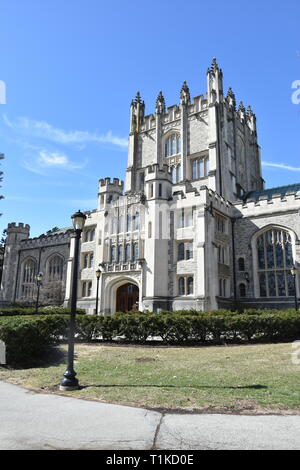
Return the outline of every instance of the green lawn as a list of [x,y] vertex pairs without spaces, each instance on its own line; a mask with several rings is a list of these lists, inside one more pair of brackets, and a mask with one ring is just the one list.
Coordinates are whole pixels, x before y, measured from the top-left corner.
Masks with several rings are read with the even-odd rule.
[[[76,359],[74,365],[81,387],[79,391],[67,392],[71,396],[151,408],[249,412],[289,412],[300,413],[300,365],[292,364],[291,355],[293,351],[291,343],[209,347],[165,347],[113,345],[97,343],[79,344],[75,346]],[[23,369],[7,369],[0,366],[0,379],[42,391],[58,392],[58,385],[66,366],[66,346],[61,346],[52,351],[47,362],[31,368]]]

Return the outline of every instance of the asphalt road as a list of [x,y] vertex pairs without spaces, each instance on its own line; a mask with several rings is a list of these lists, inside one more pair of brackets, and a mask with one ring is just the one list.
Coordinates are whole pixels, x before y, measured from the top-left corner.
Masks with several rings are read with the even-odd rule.
[[261,415],[257,416],[210,414],[179,414],[165,413],[78,399],[52,394],[37,393],[0,381],[0,450],[87,450],[163,450],[167,449],[186,450],[221,450],[234,449],[238,450],[255,449],[267,450],[272,449],[300,449],[300,415],[294,416]]

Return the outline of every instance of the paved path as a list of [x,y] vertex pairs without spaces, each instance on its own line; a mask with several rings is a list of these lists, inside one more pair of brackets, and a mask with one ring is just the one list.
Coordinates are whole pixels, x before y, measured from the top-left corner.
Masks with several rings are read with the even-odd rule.
[[0,449],[27,449],[67,449],[128,450],[173,449],[177,450],[222,449],[300,449],[300,416],[244,416],[213,414],[163,414],[153,411],[71,398],[52,394],[35,393],[8,383],[0,382]]

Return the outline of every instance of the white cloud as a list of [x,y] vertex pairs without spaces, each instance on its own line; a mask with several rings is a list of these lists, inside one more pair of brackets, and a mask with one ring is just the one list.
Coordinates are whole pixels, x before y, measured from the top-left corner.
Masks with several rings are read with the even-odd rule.
[[61,144],[73,144],[100,143],[106,143],[115,145],[124,149],[127,148],[128,143],[127,138],[123,138],[116,136],[110,131],[104,134],[100,134],[87,131],[82,131],[78,130],[72,131],[67,131],[62,129],[56,128],[50,124],[44,121],[33,120],[26,117],[20,117],[13,123],[4,113],[3,118],[3,122],[10,128],[24,132],[25,134],[44,139]]
[[28,159],[23,161],[22,166],[29,171],[38,174],[45,176],[47,175],[47,169],[53,168],[65,170],[69,170],[80,169],[86,166],[88,161],[87,159],[79,163],[75,163],[69,160],[68,156],[60,152],[56,151],[51,151],[32,146],[29,146],[35,148],[37,155],[33,158]]
[[82,168],[86,165],[87,161],[85,161],[80,164],[76,164],[70,161],[68,157],[64,154],[57,152],[51,152],[47,150],[41,150],[39,153],[38,162],[41,166],[54,167],[70,169]]
[[300,172],[300,167],[294,167],[290,165],[288,165],[281,163],[275,163],[262,161],[262,166],[267,167],[272,167],[286,170]]

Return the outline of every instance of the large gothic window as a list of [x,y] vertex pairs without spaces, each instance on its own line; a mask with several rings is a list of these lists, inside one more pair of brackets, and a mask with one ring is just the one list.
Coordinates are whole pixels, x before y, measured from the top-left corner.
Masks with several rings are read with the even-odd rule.
[[63,278],[63,271],[64,261],[62,257],[58,255],[53,255],[50,259],[48,263],[48,281],[61,281]]
[[268,230],[259,236],[256,241],[257,271],[259,286],[259,293],[260,297],[282,297],[294,295],[294,284],[293,277],[290,271],[293,265],[292,241],[290,233],[283,229],[277,228],[273,228]]
[[165,142],[165,157],[168,157],[174,155],[179,154],[181,150],[180,145],[180,135],[176,133],[173,133]]
[[35,279],[37,271],[37,264],[35,260],[31,258],[29,258],[24,262],[23,267],[22,279],[21,290],[21,296],[25,298],[31,298],[34,296],[35,284]]

